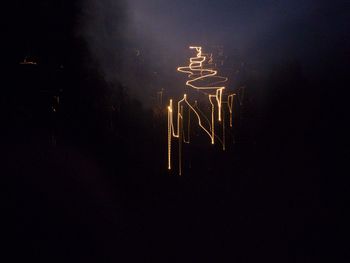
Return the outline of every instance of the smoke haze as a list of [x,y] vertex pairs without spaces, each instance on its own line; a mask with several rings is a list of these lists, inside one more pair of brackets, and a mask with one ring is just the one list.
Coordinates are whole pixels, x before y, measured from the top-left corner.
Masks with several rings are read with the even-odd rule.
[[251,64],[260,71],[280,62],[292,60],[298,61],[306,70],[319,63],[320,55],[325,56],[334,47],[334,43],[338,43],[342,47],[346,46],[343,40],[346,36],[346,12],[340,14],[338,10],[344,10],[349,5],[341,1],[330,4],[325,1],[230,1],[226,0],[216,1],[203,1],[195,0],[183,1],[137,0],[121,1],[104,0],[100,1],[87,1],[83,8],[80,29],[88,44],[90,49],[107,81],[113,83],[119,81],[129,88],[132,94],[149,97],[164,86],[170,89],[176,89],[173,83],[176,73],[176,66],[185,64],[190,54],[188,50],[188,45],[200,45],[204,47],[216,45],[223,45],[226,55],[233,55]]

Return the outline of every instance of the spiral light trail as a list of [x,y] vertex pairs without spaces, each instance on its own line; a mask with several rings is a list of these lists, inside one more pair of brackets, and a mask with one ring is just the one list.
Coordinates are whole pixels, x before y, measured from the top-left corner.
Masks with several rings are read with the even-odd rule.
[[[211,112],[210,117],[207,117],[199,108],[196,100],[193,105],[189,102],[187,94],[184,94],[182,99],[177,102],[176,119],[176,129],[174,123],[174,108],[173,101],[171,98],[168,107],[168,169],[172,170],[172,138],[177,138],[179,143],[179,169],[179,175],[182,175],[182,143],[190,143],[191,112],[193,112],[198,122],[198,126],[210,137],[211,144],[215,144],[215,137],[222,145],[222,149],[225,150],[225,124],[224,111],[222,107],[223,103],[227,103],[230,116],[229,121],[231,127],[232,127],[233,103],[235,93],[227,96],[227,101],[223,101],[223,93],[226,87],[224,85],[228,79],[217,75],[218,71],[210,68],[205,68],[206,65],[212,64],[213,58],[211,54],[206,54],[202,53],[202,47],[198,46],[190,46],[191,49],[196,51],[196,56],[191,58],[188,66],[180,67],[176,68],[178,72],[187,73],[189,80],[185,82],[187,87],[200,91],[207,96],[211,107]],[[222,136],[221,138],[215,134],[215,122],[216,118],[218,122],[222,123]],[[184,125],[184,108],[187,108],[188,112],[187,125],[187,139],[185,138]],[[207,121],[207,126],[202,122],[202,118]],[[215,78],[215,81],[210,82],[208,81]]]

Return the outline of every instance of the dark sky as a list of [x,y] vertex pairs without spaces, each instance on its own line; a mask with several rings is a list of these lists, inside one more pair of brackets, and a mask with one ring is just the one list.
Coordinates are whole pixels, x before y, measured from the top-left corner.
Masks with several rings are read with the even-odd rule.
[[349,1],[315,1],[311,0],[275,1],[240,0],[236,1],[222,0],[217,1],[199,0],[174,1],[168,0],[136,0],[120,1],[105,0],[97,2],[93,1],[86,2],[82,7],[81,23],[77,30],[84,35],[88,41],[92,51],[102,67],[107,79],[112,80],[116,78],[117,67],[129,70],[130,65],[120,65],[120,61],[128,61],[128,56],[120,50],[121,46],[141,48],[148,56],[150,68],[160,71],[164,69],[163,75],[168,74],[171,69],[180,64],[188,57],[187,49],[189,45],[224,45],[226,54],[238,53],[243,60],[259,66],[263,68],[282,61],[297,60],[307,70],[318,64],[325,57],[337,50],[345,50],[349,37],[347,16],[349,8]]
[[[53,64],[63,64],[74,59],[75,52],[72,48],[72,38],[81,38],[87,45],[91,57],[96,60],[89,62],[95,65],[108,81],[116,83],[121,80],[131,87],[139,84],[130,83],[130,79],[135,79],[134,64],[130,59],[131,55],[126,49],[137,48],[142,50],[146,66],[139,70],[146,74],[156,71],[165,79],[171,79],[176,73],[175,68],[186,61],[189,55],[188,46],[194,44],[204,46],[223,45],[227,55],[239,55],[240,59],[253,65],[260,70],[266,70],[272,65],[286,61],[295,60],[299,62],[305,71],[313,72],[317,76],[320,65],[327,67],[333,63],[339,63],[335,57],[345,60],[350,39],[348,21],[349,1],[315,1],[311,0],[275,1],[239,0],[235,1],[223,0],[214,1],[184,0],[173,1],[167,0],[124,0],[76,1],[68,2],[59,0],[30,2],[17,0],[11,2],[10,7],[3,10],[7,24],[5,42],[12,50],[4,55],[17,61],[28,55],[35,55],[42,61]],[[144,87],[134,87],[134,89],[148,89],[150,93],[155,92]]]

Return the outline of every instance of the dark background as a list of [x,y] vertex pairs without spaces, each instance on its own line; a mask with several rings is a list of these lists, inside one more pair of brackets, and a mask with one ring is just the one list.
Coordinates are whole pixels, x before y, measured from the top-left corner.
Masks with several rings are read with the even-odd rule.
[[[321,104],[321,94],[328,95],[332,86],[345,81],[345,66],[350,58],[343,29],[333,45],[326,32],[334,32],[331,25],[320,39],[320,34],[310,35],[321,41],[329,41],[326,48],[318,48],[308,61],[291,58],[271,62],[261,78],[254,79],[250,73],[245,79],[246,93],[243,105],[236,109],[235,128],[231,136],[229,149],[224,153],[208,144],[198,144],[186,149],[186,160],[191,160],[191,166],[184,166],[184,176],[179,177],[166,171],[166,112],[160,108],[144,105],[142,98],[131,95],[130,87],[121,80],[110,81],[104,68],[96,57],[86,36],[79,33],[84,11],[82,1],[57,1],[11,1],[1,9],[5,24],[2,41],[4,46],[1,58],[3,71],[1,105],[1,171],[5,194],[3,205],[5,253],[3,262],[33,261],[40,262],[150,262],[160,260],[164,262],[226,262],[318,262],[322,259],[345,263],[345,246],[335,241],[344,234],[334,219],[332,198],[336,196],[345,197],[342,192],[335,191],[320,173],[320,149],[328,142],[321,132],[329,126],[325,119],[332,111],[320,109],[329,103],[328,99]],[[329,22],[340,13],[344,16],[346,3],[333,3],[327,17]],[[18,64],[25,58],[36,61],[37,65]],[[313,22],[322,17],[322,9]],[[341,202],[337,207],[343,209]]]

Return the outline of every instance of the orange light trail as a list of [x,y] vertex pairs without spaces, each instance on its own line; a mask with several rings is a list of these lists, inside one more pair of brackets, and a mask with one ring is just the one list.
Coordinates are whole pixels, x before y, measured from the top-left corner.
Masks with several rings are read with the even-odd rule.
[[[211,113],[209,118],[198,108],[197,101],[192,105],[188,100],[187,96],[185,93],[182,99],[177,102],[176,117],[176,130],[174,123],[174,112],[173,99],[170,100],[168,108],[168,169],[172,170],[172,138],[177,138],[179,141],[179,175],[182,175],[182,142],[186,143],[190,143],[190,126],[191,112],[193,112],[197,119],[198,125],[210,138],[211,144],[215,145],[215,137],[222,145],[223,150],[225,150],[225,124],[224,111],[222,107],[223,101],[223,92],[225,89],[224,83],[227,82],[228,78],[219,76],[217,75],[218,71],[210,68],[204,68],[205,64],[212,64],[213,58],[211,54],[210,55],[202,53],[202,47],[196,46],[190,46],[189,48],[197,52],[196,56],[191,58],[188,66],[180,67],[176,68],[178,72],[187,73],[190,80],[186,81],[186,86],[196,90],[201,91],[208,96],[208,100],[211,107]],[[232,127],[232,122],[233,100],[235,93],[227,96],[227,103],[230,115],[230,127]],[[215,118],[222,124],[222,140],[215,133]],[[183,113],[185,106],[188,111],[187,139],[186,141],[183,121],[184,123],[184,113]],[[209,78],[211,79],[215,78],[216,82],[205,85],[205,83]],[[202,124],[202,117],[207,121],[207,125]]]
[[[226,87],[221,85],[217,86],[210,86],[196,85],[194,84],[204,80],[211,77],[215,77],[220,79],[213,84],[225,83],[228,79],[225,77],[217,76],[217,70],[211,69],[203,69],[203,65],[206,61],[208,55],[202,54],[202,47],[196,46],[190,46],[190,49],[195,49],[197,53],[195,57],[190,58],[190,62],[189,66],[181,67],[177,67],[177,71],[184,73],[188,73],[189,80],[186,83],[187,86],[197,90],[205,90],[207,91],[212,90],[216,91],[216,95],[214,96],[216,100],[218,108],[218,120],[221,121],[221,113],[222,97],[222,93],[225,88]],[[209,57],[209,63],[213,61],[212,54]]]
[[230,127],[234,126],[232,125],[232,121],[233,105],[233,101],[235,94],[231,94],[229,95],[228,96],[228,101],[227,101],[230,117]]

